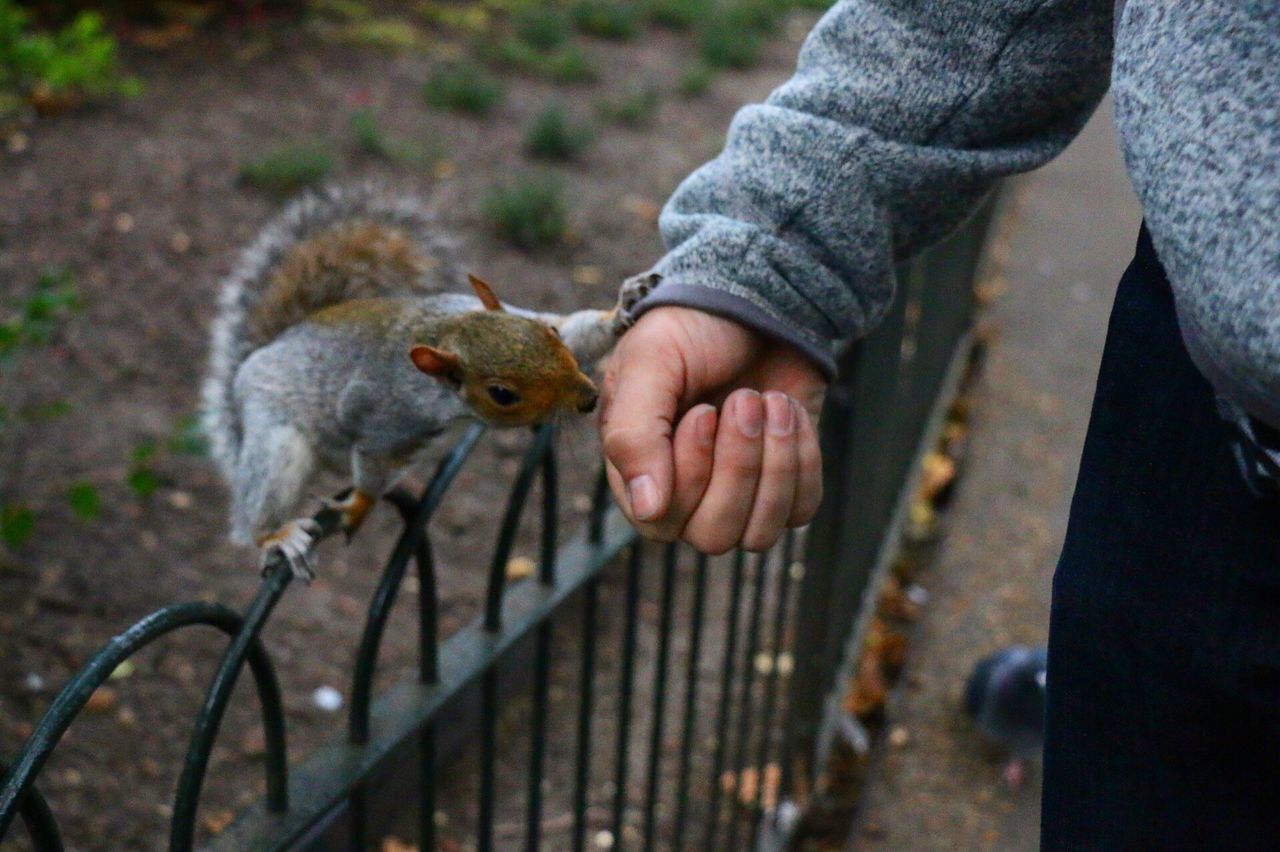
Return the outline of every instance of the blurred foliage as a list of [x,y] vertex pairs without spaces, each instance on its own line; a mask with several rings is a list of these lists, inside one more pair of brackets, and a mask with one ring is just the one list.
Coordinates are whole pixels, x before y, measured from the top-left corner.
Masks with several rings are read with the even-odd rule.
[[561,241],[567,230],[567,212],[561,184],[550,175],[523,176],[511,183],[491,188],[483,201],[482,210],[484,217],[499,236],[516,246],[528,250],[548,247]]
[[489,58],[498,65],[524,73],[562,83],[580,83],[593,82],[599,78],[599,72],[581,48],[571,45],[547,52],[541,51],[515,38],[508,38],[500,41],[489,52]]
[[613,123],[634,128],[647,126],[653,119],[660,102],[659,90],[656,85],[649,83],[634,86],[619,95],[602,100],[598,105],[599,112],[607,120]]
[[352,112],[349,121],[353,137],[359,150],[369,155],[392,162],[415,166],[423,165],[431,160],[440,158],[440,152],[436,146],[420,145],[393,137],[384,130],[373,110],[369,108],[361,108]]
[[714,71],[704,63],[699,62],[687,68],[682,74],[678,82],[678,90],[684,97],[691,98],[699,96],[706,92],[714,80]]
[[423,87],[423,97],[430,106],[482,116],[490,112],[503,100],[504,92],[501,83],[487,73],[479,66],[469,62],[457,62],[436,66]]
[[712,0],[646,0],[645,6],[648,18],[656,24],[678,30],[687,30],[706,18],[712,7]]
[[101,15],[87,11],[78,14],[62,28],[50,31],[33,30],[31,16],[12,0],[0,0],[0,115],[26,101],[42,114],[56,113],[77,106],[85,101],[114,95],[135,96],[141,88],[137,79],[123,74],[119,68],[117,40],[106,30]]
[[516,12],[512,18],[512,28],[520,40],[531,47],[541,51],[549,51],[562,46],[568,40],[571,30],[568,17],[560,8],[550,5],[532,5]]
[[276,196],[285,196],[325,179],[334,171],[335,165],[333,157],[326,145],[316,142],[302,142],[288,145],[243,162],[240,169],[240,178],[245,184]]
[[642,12],[641,4],[624,0],[578,0],[571,6],[570,13],[575,27],[587,34],[609,39],[624,40],[632,38],[637,34]]
[[593,132],[589,126],[575,121],[560,102],[552,101],[533,119],[525,138],[524,149],[531,157],[552,160],[571,160],[581,155],[592,142]]
[[164,482],[154,468],[158,453],[158,447],[155,443],[148,441],[135,446],[131,456],[131,463],[126,476],[126,484],[135,497],[144,499],[154,494]]
[[33,431],[49,420],[64,416],[73,409],[67,400],[48,397],[30,381],[24,370],[33,368],[50,355],[50,348],[60,344],[63,332],[70,319],[82,306],[74,278],[68,270],[53,268],[39,275],[29,296],[13,302],[8,316],[0,324],[0,400],[0,460],[0,541],[8,548],[19,547],[34,533],[38,513],[31,504],[39,495],[32,494],[26,472],[26,458]]

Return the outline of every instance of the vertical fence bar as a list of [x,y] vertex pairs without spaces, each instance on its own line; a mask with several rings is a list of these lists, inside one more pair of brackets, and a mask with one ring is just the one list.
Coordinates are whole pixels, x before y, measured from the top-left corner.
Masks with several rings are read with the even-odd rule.
[[423,727],[420,739],[420,755],[419,768],[420,780],[418,833],[419,849],[423,852],[430,852],[436,848],[435,833],[436,787],[436,737],[434,724],[428,724]]
[[596,618],[599,593],[599,580],[593,577],[586,586],[584,593],[582,632],[582,652],[580,676],[575,784],[573,805],[574,817],[572,848],[577,852],[584,851],[587,827],[587,793],[590,774],[591,738],[594,678]]
[[[729,825],[730,849],[738,849],[738,831],[741,820],[741,812],[744,804],[741,789],[743,776],[746,770],[753,723],[753,688],[761,619],[767,583],[767,573],[770,553],[757,554],[753,596],[748,625],[743,660],[743,675],[739,703],[739,728],[735,761],[735,778],[733,801]],[[757,785],[763,779],[757,778]]]
[[662,760],[662,744],[666,699],[667,673],[677,561],[677,545],[670,544],[665,548],[661,595],[659,639],[654,675],[653,717],[651,732],[644,824],[645,850],[653,849],[656,840],[656,812]]
[[726,620],[724,654],[722,664],[721,690],[716,725],[716,740],[710,789],[710,799],[704,846],[705,852],[717,852],[715,841],[718,835],[722,786],[721,781],[727,745],[736,652],[737,629],[744,561],[744,555],[741,550],[734,553],[731,580],[730,602]]
[[[542,783],[544,775],[553,624],[548,619],[537,627],[534,673],[533,702],[531,717],[531,747],[527,799],[526,832],[526,849],[534,852],[539,848],[541,836],[542,800]],[[542,508],[541,542],[539,568],[539,581],[546,586],[555,585],[558,505],[558,480],[555,447],[551,444],[543,457]]]
[[488,852],[493,849],[493,831],[494,827],[496,740],[497,704],[497,668],[487,668],[482,677],[481,694],[481,770],[477,843],[480,852]]
[[[767,775],[769,749],[772,739],[779,678],[779,664],[782,657],[791,583],[791,567],[795,534],[794,530],[787,530],[782,547],[782,561],[778,571],[771,651],[771,664],[768,669],[764,689],[764,703],[761,720],[761,731],[756,762],[759,780],[756,790],[755,807],[757,815],[763,814],[764,794]],[[753,825],[751,846],[754,846],[760,822],[758,815]],[[780,795],[780,790],[774,796]]]
[[638,606],[640,594],[640,576],[643,551],[639,543],[632,545],[627,569],[626,592],[619,713],[615,753],[614,794],[612,828],[616,846],[620,848],[622,844],[626,805],[629,744],[638,618]]
[[682,724],[681,749],[676,798],[676,811],[673,830],[672,849],[682,850],[688,814],[688,787],[696,730],[696,705],[700,658],[703,615],[705,601],[707,566],[707,555],[699,553],[696,560],[694,594],[690,619],[690,643],[686,674],[685,700]]

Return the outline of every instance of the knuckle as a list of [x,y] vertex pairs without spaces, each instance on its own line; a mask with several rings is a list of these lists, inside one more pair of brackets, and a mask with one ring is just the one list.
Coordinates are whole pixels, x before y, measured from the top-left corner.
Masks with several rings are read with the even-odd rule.
[[698,551],[711,556],[717,556],[722,555],[730,551],[736,543],[726,535],[717,531],[695,528],[686,530],[684,540]]

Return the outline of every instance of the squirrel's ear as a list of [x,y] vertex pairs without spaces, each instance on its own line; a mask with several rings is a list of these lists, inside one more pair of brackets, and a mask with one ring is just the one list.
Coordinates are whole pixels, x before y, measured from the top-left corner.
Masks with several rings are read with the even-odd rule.
[[503,311],[504,309],[500,301],[496,296],[490,286],[485,282],[474,275],[469,274],[468,277],[470,283],[486,309],[492,311]]
[[453,354],[440,349],[423,344],[414,346],[410,351],[410,358],[418,369],[422,372],[433,377],[450,381],[455,380],[458,369],[458,358]]

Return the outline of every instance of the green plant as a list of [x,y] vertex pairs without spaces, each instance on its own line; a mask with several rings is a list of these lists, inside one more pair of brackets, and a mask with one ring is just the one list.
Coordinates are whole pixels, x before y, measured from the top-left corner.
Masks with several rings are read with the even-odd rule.
[[551,176],[521,177],[512,183],[492,187],[485,196],[482,207],[483,215],[498,235],[517,246],[529,250],[551,246],[560,241],[567,230],[567,214],[561,185]]
[[167,449],[170,453],[203,457],[208,455],[208,441],[201,425],[199,416],[195,414],[188,414],[177,419],[174,424],[173,429],[166,443]]
[[12,316],[0,323],[0,363],[13,359],[22,348],[48,344],[71,313],[80,307],[80,300],[74,279],[68,269],[52,268],[38,275],[32,295],[18,303]]
[[587,125],[575,122],[559,102],[553,100],[534,118],[525,137],[524,150],[532,157],[551,160],[570,160],[580,155],[591,143],[594,134]]
[[423,87],[423,95],[428,104],[435,107],[479,115],[487,114],[499,104],[504,95],[502,85],[481,68],[471,63],[461,62],[438,66],[432,73]]
[[67,501],[74,514],[82,520],[88,521],[96,520],[101,510],[101,498],[99,490],[91,483],[81,480],[70,487],[67,494]]
[[682,96],[690,98],[699,96],[705,93],[714,80],[714,71],[704,63],[696,63],[685,70],[680,77],[678,84],[678,89]]
[[349,123],[357,147],[365,153],[385,160],[412,165],[422,165],[439,156],[435,146],[418,144],[393,137],[386,133],[378,121],[376,114],[370,108],[362,108],[351,112]]
[[599,37],[620,40],[630,39],[636,35],[640,19],[640,4],[623,0],[578,0],[571,8],[570,12],[574,25],[582,32]]
[[643,127],[650,123],[656,112],[660,100],[658,88],[650,83],[645,85],[635,86],[618,96],[601,101],[598,106],[600,114],[608,121],[629,127]]
[[[30,491],[35,480],[26,475],[26,451],[30,443],[30,430],[50,420],[66,415],[72,408],[67,400],[43,398],[24,368],[43,369],[40,359],[48,356],[47,347],[57,343],[70,318],[81,306],[74,278],[67,269],[50,269],[39,275],[30,294],[14,303],[8,316],[0,322],[0,400],[0,461],[0,541],[8,548],[16,548],[30,538],[37,524],[39,495]],[[76,495],[68,494],[74,511]]]
[[243,182],[255,188],[279,196],[286,195],[327,178],[335,169],[334,159],[327,146],[315,141],[290,144],[269,152],[263,156],[245,161],[241,164],[240,177]]
[[105,28],[102,15],[87,11],[78,14],[63,28],[54,32],[30,32],[30,16],[12,0],[0,0],[0,91],[28,101],[40,112],[55,112],[75,105],[84,100],[116,95],[133,96],[141,90],[138,79],[123,74],[120,70],[116,40]]
[[763,37],[757,32],[744,28],[736,28],[725,22],[723,18],[718,18],[716,22],[708,23],[702,30],[699,36],[699,48],[703,61],[709,66],[715,68],[741,69],[751,67],[757,63],[763,46]]
[[710,0],[647,0],[645,7],[648,18],[656,24],[678,30],[688,30],[707,17],[712,7]]
[[126,476],[126,484],[130,490],[136,497],[145,498],[149,497],[161,487],[162,481],[154,468],[158,447],[150,441],[142,443],[135,447],[131,455],[131,464]]
[[517,10],[512,19],[512,28],[521,41],[534,49],[546,52],[559,47],[567,41],[570,33],[570,26],[566,15],[559,9],[553,6],[538,4],[523,7]]
[[576,46],[570,45],[548,52],[540,51],[514,37],[500,41],[491,51],[490,56],[493,61],[503,66],[525,73],[564,83],[592,82],[600,77],[598,71],[584,52]]

